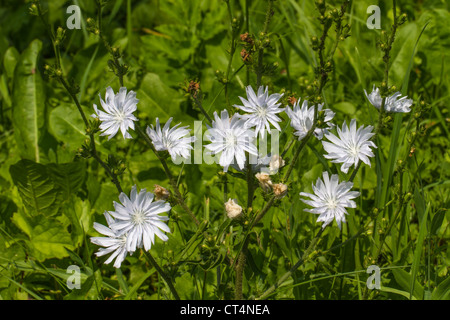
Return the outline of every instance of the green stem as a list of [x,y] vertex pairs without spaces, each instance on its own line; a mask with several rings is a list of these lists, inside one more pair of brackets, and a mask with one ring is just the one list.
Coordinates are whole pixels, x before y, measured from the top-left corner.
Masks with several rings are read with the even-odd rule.
[[254,185],[253,172],[252,167],[249,160],[250,156],[250,154],[247,159],[247,185],[248,189],[247,206],[247,210],[252,207],[254,192]]
[[120,86],[123,87],[124,85],[123,79],[124,73],[123,66],[121,65],[118,57],[114,50],[106,39],[104,35],[103,36],[102,23],[102,7],[100,3],[98,1],[98,9],[97,13],[98,19],[98,26],[99,34],[98,34],[104,45],[112,57],[114,62],[114,64],[117,69],[117,73],[115,73],[119,80]]
[[[91,153],[92,157],[101,165],[109,176],[119,192],[122,193],[123,191],[117,176],[101,158],[98,154],[96,149],[94,133],[90,132],[89,133]],[[58,78],[59,82],[61,83],[71,97],[75,104],[85,124],[86,130],[90,127],[89,123],[83,111],[76,95],[75,95],[62,76]]]
[[243,284],[244,270],[246,262],[247,255],[248,241],[249,237],[247,237],[243,245],[243,247],[239,255],[238,260],[236,267],[236,271],[235,292],[235,300],[242,300],[243,298],[243,287],[242,289]]
[[228,87],[230,80],[229,78],[232,66],[233,59],[236,49],[236,29],[234,26],[230,1],[226,1],[227,5],[228,13],[230,21],[231,29],[231,46],[230,50],[229,57],[226,74],[225,77],[226,81],[224,85],[225,96],[226,98],[227,108],[231,107],[229,96]]
[[195,96],[191,95],[193,100],[195,104],[200,110],[204,116],[208,121],[211,126],[212,124],[212,119],[203,107],[202,102],[199,97],[201,94],[200,89],[199,92],[197,92]]
[[151,252],[144,251],[144,254],[148,262],[154,267],[164,280],[169,287],[169,288],[176,300],[180,300],[180,298],[177,292],[170,279],[165,273],[155,260],[150,253]]
[[192,212],[187,205],[184,199],[179,190],[177,183],[172,174],[167,164],[166,160],[162,157],[160,155],[153,145],[153,143],[148,136],[142,129],[139,124],[136,124],[136,130],[146,142],[150,147],[153,152],[161,163],[171,185],[174,190],[176,198],[178,203],[189,215],[198,226],[200,223]]
[[[258,89],[261,84],[263,71],[263,60],[264,48],[260,48],[258,52],[258,63],[256,75],[257,76],[256,85],[256,89],[257,87]],[[272,15],[273,0],[269,0],[268,3],[267,11],[266,12],[266,16],[262,33],[263,33],[265,36],[268,31],[268,29]]]
[[295,271],[309,259],[311,254],[315,248],[325,228],[321,228],[317,234],[313,239],[308,247],[302,256],[292,268],[287,272],[273,285],[260,296],[257,300],[263,300],[267,298],[269,296],[279,287],[283,284],[285,280],[289,278]]

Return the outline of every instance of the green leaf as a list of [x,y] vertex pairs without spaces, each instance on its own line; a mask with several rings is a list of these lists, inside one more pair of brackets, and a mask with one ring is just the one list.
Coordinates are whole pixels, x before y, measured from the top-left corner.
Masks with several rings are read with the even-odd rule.
[[433,291],[431,296],[431,300],[449,300],[450,298],[450,277],[448,277],[438,285]]
[[75,246],[79,246],[83,242],[85,234],[91,229],[93,224],[90,205],[89,206],[89,201],[84,201],[77,197],[72,197],[69,201],[65,201],[62,207],[62,210],[65,215],[70,221],[72,226],[71,233],[72,241]]
[[412,297],[416,283],[417,283],[416,278],[418,271],[423,248],[424,239],[428,230],[427,227],[427,219],[430,206],[429,202],[422,217],[419,227],[419,235],[416,244],[411,271],[410,293],[410,297]]
[[3,63],[6,74],[9,78],[13,78],[15,68],[20,57],[20,54],[15,47],[9,47],[5,53],[4,57],[3,58]]
[[182,258],[186,259],[190,257],[195,251],[200,243],[202,243],[204,239],[203,234],[203,232],[207,229],[208,223],[208,221],[203,221],[199,226],[196,233],[193,235],[185,246],[183,250],[177,255],[175,261],[179,262]]
[[174,125],[181,121],[186,122],[187,115],[180,110],[180,104],[184,99],[181,93],[171,88],[164,83],[156,73],[149,73],[145,75],[137,94],[140,100],[138,104],[140,118],[143,116],[151,117],[152,121],[158,116],[161,122],[166,122],[170,117],[174,117],[174,122],[171,124]]
[[[384,286],[380,288],[380,291],[397,294],[402,296],[408,299],[410,298],[409,292],[408,292],[401,290]],[[414,296],[412,299],[413,300],[417,300]]]
[[81,283],[81,289],[75,289],[68,295],[64,296],[64,300],[94,300],[99,299],[99,293],[103,285],[103,282],[101,274],[101,270],[96,270],[94,274],[90,275],[85,281]]
[[60,203],[58,199],[59,186],[55,184],[46,166],[32,161],[24,159],[18,162],[10,167],[10,173],[14,183],[17,187],[24,204],[30,214],[34,215],[41,214],[48,216],[54,215],[58,210]]
[[443,211],[439,210],[439,211],[435,213],[432,219],[431,225],[431,229],[430,233],[436,235],[438,234],[444,220],[445,215],[445,211]]
[[26,216],[24,213],[19,211],[14,214],[12,219],[14,223],[28,235],[30,241],[27,243],[31,250],[31,256],[39,261],[43,261],[52,258],[63,258],[69,255],[66,249],[74,250],[73,242],[67,229],[58,221],[54,218],[49,218],[42,215],[31,217]]
[[49,122],[49,130],[54,137],[58,140],[64,142],[68,148],[74,150],[80,147],[88,136],[86,136],[85,125],[78,111],[75,106],[62,105],[50,111]]
[[156,272],[155,268],[150,269],[145,275],[139,278],[139,279],[128,292],[124,298],[124,300],[128,300],[133,299],[138,290],[144,282],[146,280],[154,273]]
[[25,158],[32,159],[39,163],[40,159],[40,152],[39,141],[44,129],[45,116],[45,92],[43,82],[37,64],[38,57],[42,47],[41,40],[34,40],[22,54],[15,69],[12,99],[14,133],[21,155]]
[[59,186],[63,193],[63,199],[69,198],[71,194],[75,194],[80,188],[85,181],[86,173],[86,166],[85,162],[80,161],[78,162],[73,162],[61,164],[48,164],[47,166],[50,172],[55,183]]
[[[392,271],[394,275],[394,277],[397,283],[403,290],[408,292],[408,293],[411,293],[412,285],[411,287],[412,278],[411,274],[401,269],[393,269]],[[416,281],[415,281],[413,293],[413,297],[409,294],[408,297],[409,299],[413,299],[414,296],[417,300],[422,300],[424,296],[424,290],[422,286]]]

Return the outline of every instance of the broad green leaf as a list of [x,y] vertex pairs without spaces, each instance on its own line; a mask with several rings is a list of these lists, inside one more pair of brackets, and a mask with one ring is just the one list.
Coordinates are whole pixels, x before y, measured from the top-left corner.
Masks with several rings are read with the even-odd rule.
[[63,193],[63,199],[69,198],[71,194],[75,194],[79,189],[85,181],[86,173],[86,165],[84,161],[80,161],[76,162],[67,163],[59,164],[47,164],[48,169],[51,174],[54,181],[61,189]]
[[69,149],[75,150],[81,146],[88,137],[85,131],[85,125],[76,107],[67,105],[62,105],[50,111],[49,122],[49,129],[53,136],[58,140],[64,142]]
[[50,216],[56,213],[60,204],[58,197],[58,192],[60,191],[60,187],[55,184],[46,166],[32,161],[24,159],[18,162],[10,167],[10,173],[14,183],[17,187],[24,204],[30,214],[33,215],[42,214],[46,216]]
[[33,40],[21,55],[14,72],[14,82],[12,99],[14,134],[22,156],[39,162],[40,160],[40,152],[39,141],[44,129],[45,117],[45,92],[43,82],[37,64],[38,57],[42,48],[42,44],[40,40]]
[[353,116],[355,113],[357,109],[355,105],[353,103],[345,101],[334,104],[332,105],[333,110],[337,110],[338,111],[346,114],[350,116]]
[[40,215],[33,217],[26,216],[24,213],[19,211],[14,214],[12,220],[19,228],[27,234],[29,241],[26,242],[31,250],[30,255],[39,261],[43,261],[52,258],[63,258],[69,255],[66,248],[70,250],[75,249],[69,232],[61,223],[54,218],[50,218]]
[[139,100],[138,107],[139,111],[138,118],[149,117],[153,121],[157,116],[163,124],[165,122],[171,117],[175,117],[171,125],[175,125],[182,121],[184,125],[187,125],[186,120],[190,118],[180,109],[180,104],[184,99],[181,93],[166,85],[157,74],[152,73],[148,73],[144,78],[138,91],[137,92],[137,97]]

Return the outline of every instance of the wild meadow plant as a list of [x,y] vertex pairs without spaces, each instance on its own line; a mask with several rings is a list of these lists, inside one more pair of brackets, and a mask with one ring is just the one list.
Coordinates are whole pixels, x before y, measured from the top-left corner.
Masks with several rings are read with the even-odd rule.
[[[110,13],[108,25],[120,11],[122,2],[97,0],[87,7],[97,14],[82,21],[86,40],[96,45],[79,59],[63,52],[72,45],[66,41],[67,29],[51,26],[47,3],[33,0],[28,8],[46,30],[52,54],[41,61],[36,58],[43,45],[36,41],[15,68],[32,65],[36,111],[45,99],[62,99],[49,115],[52,139],[40,133],[43,125],[27,128],[19,124],[31,118],[14,108],[12,122],[21,160],[8,166],[14,188],[10,222],[1,228],[5,250],[0,295],[5,298],[64,299],[395,299],[446,299],[449,291],[446,205],[449,198],[439,188],[448,184],[444,168],[437,181],[423,177],[424,164],[416,156],[431,131],[448,146],[448,130],[440,112],[434,124],[428,122],[439,102],[408,89],[417,45],[428,24],[422,24],[411,51],[403,53],[404,61],[392,60],[399,32],[408,19],[395,0],[390,5],[390,28],[370,34],[377,39],[371,55],[383,55],[378,66],[361,63],[356,40],[351,51],[344,45],[355,36],[351,23],[359,23],[354,11],[361,6],[350,1],[315,1],[308,5],[292,1],[219,1],[211,5],[198,1],[148,2],[172,17],[156,31],[146,28],[139,30],[157,39],[149,44],[132,28],[131,1],[126,4],[126,41],[106,32],[105,9]],[[217,45],[217,37],[224,37],[228,48],[222,62],[223,71],[214,65],[195,70],[206,63],[200,52],[212,50],[212,57],[224,48]],[[140,56],[139,45],[163,51],[167,67],[150,62],[151,54]],[[368,266],[376,266],[382,272],[382,285],[375,290],[366,282]],[[106,80],[86,82],[91,72],[103,73],[106,67],[111,73]],[[37,65],[41,63],[50,87],[47,97],[38,98],[45,89]],[[206,40],[211,24],[226,20],[227,24]],[[311,63],[296,79],[299,57]],[[177,25],[176,15],[188,17],[191,29]],[[182,84],[177,91],[163,83],[169,77]],[[297,26],[296,15],[309,20],[303,31]],[[201,20],[202,13],[212,17],[213,10],[222,20],[213,21]],[[73,275],[64,271],[70,265],[77,265],[81,271]],[[79,287],[67,289],[66,281],[78,281]],[[439,197],[431,199],[430,188],[438,189]],[[404,62],[403,74],[394,68]],[[358,37],[363,32],[361,24],[355,31]],[[340,65],[352,70],[345,76]],[[74,68],[84,76],[74,78]],[[375,77],[363,81],[365,72]],[[74,59],[73,65],[67,68],[67,59]],[[44,148],[52,155],[43,159]],[[32,276],[46,277],[36,283]],[[32,119],[40,121],[42,111]]]

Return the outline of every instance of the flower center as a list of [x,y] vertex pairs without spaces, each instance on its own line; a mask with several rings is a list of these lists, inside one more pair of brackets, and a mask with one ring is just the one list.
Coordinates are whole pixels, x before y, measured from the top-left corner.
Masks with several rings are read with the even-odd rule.
[[225,141],[225,144],[230,147],[234,147],[236,144],[237,140],[234,134],[232,133],[227,133]]
[[359,146],[355,145],[351,145],[349,148],[349,151],[352,156],[357,157],[358,157],[360,150]]
[[132,222],[136,225],[140,225],[144,223],[145,221],[145,216],[144,212],[140,211],[135,211],[132,217]]
[[262,118],[265,118],[267,115],[267,108],[264,106],[258,106],[258,107],[256,111],[257,115]]
[[115,121],[119,123],[123,122],[125,120],[126,116],[124,112],[120,112],[120,111],[116,113],[115,114]]
[[127,234],[123,234],[125,235],[120,236],[120,243],[123,245],[125,245],[127,241]]
[[332,197],[328,199],[327,204],[328,208],[332,210],[336,209],[336,208],[338,205],[338,203],[334,197]]

